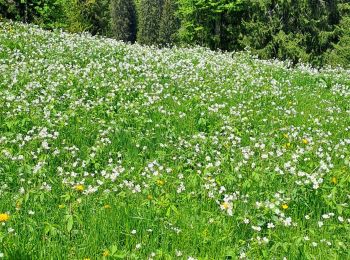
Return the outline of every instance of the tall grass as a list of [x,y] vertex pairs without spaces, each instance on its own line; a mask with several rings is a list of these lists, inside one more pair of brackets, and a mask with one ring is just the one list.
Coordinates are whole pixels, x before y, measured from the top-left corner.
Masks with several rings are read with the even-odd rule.
[[58,31],[50,32],[31,26],[14,23],[0,23],[0,257],[7,259],[225,259],[349,259],[350,200],[350,77],[349,71],[338,69],[316,70],[304,65],[294,68],[277,61],[260,61],[246,53],[220,53],[201,48],[181,49],[161,49],[126,44],[112,40],[92,37],[86,34],[76,35]]

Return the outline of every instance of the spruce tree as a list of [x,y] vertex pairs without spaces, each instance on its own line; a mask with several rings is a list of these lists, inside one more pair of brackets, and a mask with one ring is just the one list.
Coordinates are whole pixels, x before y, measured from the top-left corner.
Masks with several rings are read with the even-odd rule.
[[180,24],[179,20],[176,16],[177,6],[177,4],[175,0],[165,0],[163,6],[162,17],[161,17],[159,33],[159,43],[163,45],[171,44],[175,42],[176,34],[179,28]]
[[337,43],[333,44],[333,49],[328,51],[328,52],[325,56],[328,63],[332,65],[341,65],[345,67],[350,68],[350,11],[350,3],[346,3],[346,1],[342,1],[338,6],[339,6],[340,15],[341,19],[340,23],[336,27],[335,31],[338,41]]
[[160,23],[162,11],[163,0],[141,0],[139,7],[139,19],[137,39],[139,43],[151,45],[159,43],[159,35]]
[[135,42],[136,38],[136,12],[135,5],[133,0],[111,0],[110,4],[111,28],[111,33],[114,38],[124,41]]

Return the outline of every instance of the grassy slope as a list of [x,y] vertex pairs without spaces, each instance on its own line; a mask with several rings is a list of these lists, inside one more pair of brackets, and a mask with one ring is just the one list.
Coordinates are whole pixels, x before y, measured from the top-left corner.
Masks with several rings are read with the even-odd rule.
[[200,259],[222,259],[226,256],[260,259],[350,258],[348,250],[350,225],[349,195],[350,127],[350,73],[341,69],[318,72],[306,67],[288,69],[283,63],[255,60],[247,54],[217,53],[200,48],[188,49],[159,49],[126,45],[112,40],[44,31],[34,27],[0,22],[0,213],[10,214],[10,220],[0,225],[0,251],[9,259],[99,259],[103,257],[141,259],[149,257],[157,259],[194,257]]

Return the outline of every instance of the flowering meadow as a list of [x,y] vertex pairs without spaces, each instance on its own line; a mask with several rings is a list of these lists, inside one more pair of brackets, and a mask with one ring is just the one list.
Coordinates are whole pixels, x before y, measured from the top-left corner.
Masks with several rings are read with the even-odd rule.
[[259,60],[247,53],[223,53],[201,48],[158,48],[126,44],[111,39],[94,37],[87,34],[70,34],[59,31],[46,31],[31,25],[3,22],[0,26],[0,258],[7,259],[319,259],[350,259],[350,72],[340,68],[316,70],[306,65],[292,66],[286,62]]

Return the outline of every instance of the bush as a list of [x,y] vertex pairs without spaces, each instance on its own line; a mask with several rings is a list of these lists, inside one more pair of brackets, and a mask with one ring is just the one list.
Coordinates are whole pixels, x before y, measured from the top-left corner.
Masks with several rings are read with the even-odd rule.
[[35,23],[45,28],[49,28],[64,27],[66,21],[64,11],[64,0],[23,0],[19,1],[5,0],[0,0],[0,13],[3,17],[14,20],[29,23]]
[[18,9],[18,3],[15,2],[10,0],[0,0],[0,17],[6,18],[14,20],[21,20],[21,16]]

